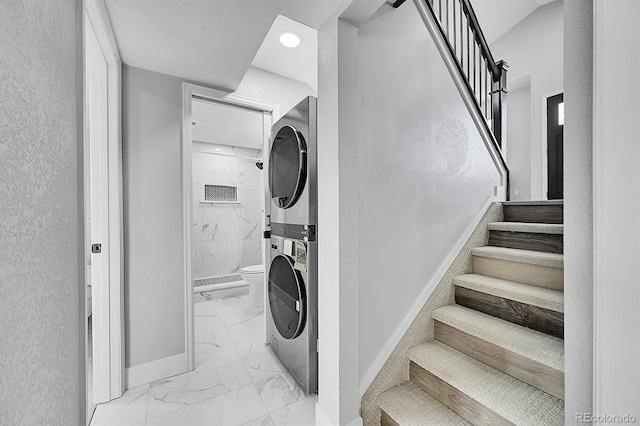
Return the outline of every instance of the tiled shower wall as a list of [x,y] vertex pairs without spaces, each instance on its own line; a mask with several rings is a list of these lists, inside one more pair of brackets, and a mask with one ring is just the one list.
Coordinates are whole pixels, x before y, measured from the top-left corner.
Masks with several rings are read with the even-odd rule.
[[[197,152],[192,153],[193,216],[192,220],[193,278],[196,279],[236,273],[241,267],[262,263],[261,247],[262,217],[262,171],[256,167],[256,160]],[[205,184],[236,186],[238,190],[238,204],[216,204],[202,203]]]

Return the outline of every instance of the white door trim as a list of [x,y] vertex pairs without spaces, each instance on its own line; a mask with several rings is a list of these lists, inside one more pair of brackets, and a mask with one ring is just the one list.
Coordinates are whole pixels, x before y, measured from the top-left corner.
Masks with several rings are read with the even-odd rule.
[[[108,226],[109,230],[107,246],[109,261],[109,277],[107,297],[94,301],[93,306],[101,310],[106,320],[104,324],[98,325],[104,328],[102,334],[107,337],[95,347],[103,353],[108,364],[93,370],[104,371],[107,376],[106,380],[100,382],[105,387],[93,393],[106,401],[120,397],[124,391],[124,299],[123,284],[124,280],[123,257],[123,212],[121,110],[121,73],[122,63],[106,8],[103,0],[84,0],[84,27],[93,29],[107,65],[107,128],[108,154]],[[85,187],[89,177],[85,175]],[[88,255],[87,247],[84,254]],[[85,121],[85,136],[87,131]]]
[[[191,236],[192,208],[192,112],[191,102],[194,95],[224,104],[241,106],[268,113],[273,117],[279,116],[279,109],[278,105],[240,96],[235,94],[189,83],[183,82],[183,110],[181,150],[182,160],[182,193],[183,215],[183,250],[185,293],[185,340],[187,371],[192,370],[195,366],[194,329],[193,297],[192,240]],[[264,140],[268,141],[270,129],[265,118]],[[268,149],[268,142],[263,152],[263,156]]]

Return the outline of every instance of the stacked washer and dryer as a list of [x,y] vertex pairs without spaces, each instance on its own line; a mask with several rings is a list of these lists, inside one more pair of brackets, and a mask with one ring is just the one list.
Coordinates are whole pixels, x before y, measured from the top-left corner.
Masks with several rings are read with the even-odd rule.
[[270,262],[268,273],[267,339],[273,351],[307,394],[317,392],[317,240],[316,236],[317,216],[317,173],[316,169],[317,149],[316,97],[307,97],[273,125],[269,159],[270,223]]

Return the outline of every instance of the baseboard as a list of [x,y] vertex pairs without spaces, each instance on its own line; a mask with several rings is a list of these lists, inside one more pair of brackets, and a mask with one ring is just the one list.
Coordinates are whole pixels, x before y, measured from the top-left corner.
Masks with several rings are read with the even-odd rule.
[[126,369],[126,390],[155,381],[169,377],[187,372],[186,353],[176,355],[134,366]]
[[467,227],[441,264],[402,321],[362,378],[360,382],[359,390],[361,398],[369,387],[414,320],[446,273],[481,221],[492,203],[498,201],[495,196],[489,196],[477,214]]
[[319,403],[317,402],[316,401],[315,408],[315,414],[316,426],[335,426],[333,423],[320,407]]

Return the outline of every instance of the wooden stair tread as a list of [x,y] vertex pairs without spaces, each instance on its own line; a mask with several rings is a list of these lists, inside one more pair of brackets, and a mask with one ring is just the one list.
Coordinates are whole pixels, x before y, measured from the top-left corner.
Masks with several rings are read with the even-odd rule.
[[562,339],[517,325],[512,323],[471,309],[456,305],[452,305],[436,309],[432,315],[433,319],[449,325],[463,332],[510,351],[523,357],[558,371],[564,372],[564,343]]
[[563,205],[563,200],[534,200],[530,201],[504,201],[501,203],[505,206],[542,206],[559,205]]
[[477,247],[472,249],[472,255],[475,256],[520,263],[524,263],[528,264],[554,268],[563,268],[563,254],[542,252],[529,250],[516,249],[500,247],[485,246],[483,247]]
[[469,423],[445,406],[430,396],[418,386],[411,382],[406,382],[379,395],[376,401],[380,408],[399,425],[441,425],[445,424],[450,425],[468,425]]
[[459,287],[463,287],[468,289],[535,306],[557,312],[564,312],[564,292],[516,282],[477,274],[466,274],[454,277],[453,284]]
[[488,229],[491,231],[498,231],[519,232],[549,234],[563,234],[563,224],[532,223],[522,222],[492,222],[488,224]]
[[436,341],[431,341],[411,348],[408,352],[409,359],[418,366],[492,412],[516,425],[559,425],[564,424],[564,402],[548,394],[449,347]]

